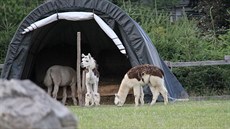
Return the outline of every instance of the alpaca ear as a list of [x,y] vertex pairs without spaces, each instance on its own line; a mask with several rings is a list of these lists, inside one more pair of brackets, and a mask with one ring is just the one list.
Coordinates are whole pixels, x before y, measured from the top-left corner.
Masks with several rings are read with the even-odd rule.
[[80,55],[82,56],[82,58],[86,56],[84,54]]
[[119,98],[119,96],[116,92],[115,97]]
[[89,58],[91,58],[91,54],[89,52],[88,54]]

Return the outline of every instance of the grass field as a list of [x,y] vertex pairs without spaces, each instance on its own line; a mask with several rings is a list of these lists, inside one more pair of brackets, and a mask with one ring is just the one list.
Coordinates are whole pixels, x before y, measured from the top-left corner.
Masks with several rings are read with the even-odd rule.
[[207,101],[195,101],[181,102],[169,103],[169,105],[165,106],[160,102],[153,106],[152,107],[146,104],[140,107],[134,107],[134,104],[128,104],[123,107],[117,107],[113,105],[102,105],[98,107],[78,107],[70,106],[69,109],[78,117],[79,121],[79,129],[230,129],[230,100],[209,100]]

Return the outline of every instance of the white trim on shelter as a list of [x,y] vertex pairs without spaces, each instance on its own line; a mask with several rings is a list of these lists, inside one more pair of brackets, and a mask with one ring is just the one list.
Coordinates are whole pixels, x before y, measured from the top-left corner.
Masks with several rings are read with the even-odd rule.
[[81,21],[93,19],[97,22],[101,29],[111,38],[122,54],[126,54],[126,50],[121,41],[116,34],[101,18],[95,14],[90,12],[65,12],[61,13],[56,13],[48,17],[33,23],[31,25],[24,29],[24,31],[20,33],[24,34],[28,32],[32,31],[36,29],[51,23],[60,19],[63,19],[73,21]]

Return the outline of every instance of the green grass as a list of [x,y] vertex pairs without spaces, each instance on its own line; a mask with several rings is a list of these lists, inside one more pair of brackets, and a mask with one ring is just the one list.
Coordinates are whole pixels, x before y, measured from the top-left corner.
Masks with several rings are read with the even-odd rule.
[[102,105],[98,107],[92,107],[88,108],[84,107],[78,107],[70,106],[69,109],[78,117],[79,121],[79,129],[230,129],[230,100],[210,100],[208,101],[195,101],[181,102],[171,103],[165,107],[162,103],[158,103],[152,107],[146,104],[141,107],[134,107],[133,103],[132,105],[125,105],[122,107],[117,107],[113,105]]

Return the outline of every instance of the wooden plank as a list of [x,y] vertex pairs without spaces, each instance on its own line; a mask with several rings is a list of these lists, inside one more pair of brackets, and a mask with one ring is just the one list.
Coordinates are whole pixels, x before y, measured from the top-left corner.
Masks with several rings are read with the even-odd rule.
[[114,93],[117,93],[119,89],[119,85],[109,85],[105,86],[99,86],[99,92],[101,96],[111,96],[116,94]]
[[[119,89],[119,85],[113,84],[109,85],[107,85],[99,86],[99,92],[101,97],[112,96],[116,95],[114,94],[117,93]],[[63,89],[62,87],[59,89],[58,96],[59,99],[62,98],[62,93]],[[71,95],[71,91],[68,87],[67,92],[68,98],[69,98],[73,97]],[[129,94],[133,94],[133,90],[131,89],[130,88]],[[75,96],[78,97],[78,95]]]
[[[119,85],[113,84],[115,85],[111,85],[99,86],[99,92],[101,96],[114,96],[115,94],[116,93],[117,93],[119,89]],[[133,90],[131,89],[129,92],[129,94],[133,94]]]
[[230,64],[230,62],[229,62],[225,60],[220,60],[218,61],[203,61],[189,62],[169,62],[171,63],[167,62],[167,63],[169,67],[182,67],[197,66],[204,66],[219,65],[226,65]]
[[167,66],[171,68],[174,67],[183,67],[198,66],[204,66],[219,65],[229,65],[230,63],[230,55],[225,55],[224,58],[224,60],[217,60],[213,61],[211,60],[203,61],[199,61],[183,62],[176,62],[164,61]]

